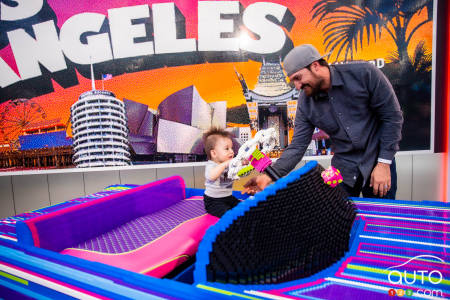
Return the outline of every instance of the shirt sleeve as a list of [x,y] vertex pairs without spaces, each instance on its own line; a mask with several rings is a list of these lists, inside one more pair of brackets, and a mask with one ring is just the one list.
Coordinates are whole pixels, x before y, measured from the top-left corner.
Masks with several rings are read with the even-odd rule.
[[282,176],[284,176],[290,172],[297,164],[302,159],[304,154],[312,139],[312,135],[315,127],[306,119],[300,109],[300,99],[299,99],[295,122],[294,135],[291,142],[288,146],[283,152],[279,159],[274,163],[272,167]]
[[369,92],[371,97],[370,100],[370,108],[375,112],[380,123],[380,148],[378,158],[383,160],[392,161],[396,153],[399,149],[399,143],[401,139],[401,134],[403,123],[403,114],[393,88],[391,84],[384,74],[376,67],[369,63],[367,82]]
[[215,164],[208,161],[205,168],[205,179],[208,181],[212,181],[209,178],[211,177],[209,176],[212,168],[216,165]]

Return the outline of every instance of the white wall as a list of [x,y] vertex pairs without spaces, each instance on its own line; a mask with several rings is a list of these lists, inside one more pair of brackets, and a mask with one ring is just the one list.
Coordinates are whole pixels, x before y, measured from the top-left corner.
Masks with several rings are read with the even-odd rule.
[[[186,164],[166,164],[113,168],[101,168],[97,170],[92,169],[86,170],[81,169],[59,170],[14,172],[0,174],[0,218],[6,217],[52,205],[75,198],[80,197],[99,191],[112,184],[142,184],[173,175],[179,175],[183,177],[187,187],[204,188],[204,163],[188,163]],[[442,168],[445,162],[443,154],[408,154],[400,153],[396,155],[398,179],[397,200],[423,200],[442,201]],[[317,157],[316,160],[326,168],[330,165],[330,157]],[[234,190],[241,190],[243,185],[250,177],[246,177],[235,183]],[[302,161],[297,167],[302,167],[306,163]]]

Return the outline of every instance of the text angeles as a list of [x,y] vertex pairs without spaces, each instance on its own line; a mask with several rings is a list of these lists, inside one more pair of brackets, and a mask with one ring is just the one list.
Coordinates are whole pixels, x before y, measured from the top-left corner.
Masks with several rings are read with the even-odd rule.
[[[198,25],[197,38],[186,38],[183,16],[174,3],[161,3],[150,5],[140,5],[108,9],[108,19],[104,14],[86,12],[75,15],[66,20],[58,31],[53,19],[32,25],[34,37],[21,28],[6,32],[19,74],[15,73],[0,56],[0,87],[4,88],[18,82],[43,75],[40,65],[52,73],[67,69],[67,60],[77,65],[87,65],[91,63],[100,63],[118,59],[169,54],[185,55],[189,53],[246,52],[251,54],[264,55],[277,53],[290,41],[284,31],[283,26],[289,32],[291,25],[284,25],[291,14],[286,6],[268,2],[257,2],[249,5],[242,11],[239,1],[198,1]],[[11,7],[1,3],[1,21],[17,21],[37,14],[43,5],[43,0],[16,0],[17,6]]]

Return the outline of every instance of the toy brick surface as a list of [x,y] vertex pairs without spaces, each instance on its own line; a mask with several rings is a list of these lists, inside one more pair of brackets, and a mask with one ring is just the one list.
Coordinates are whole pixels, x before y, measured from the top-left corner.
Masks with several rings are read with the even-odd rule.
[[249,166],[246,166],[240,170],[237,174],[240,178],[241,177],[246,176],[250,174],[254,169],[255,168],[251,165],[247,165]]
[[255,149],[251,156],[250,154],[249,160],[251,164],[254,168],[260,172],[263,172],[272,162],[270,158],[263,153],[261,152],[257,149]]
[[329,185],[334,188],[335,187],[343,181],[343,178],[339,170],[335,168],[332,166],[330,166],[330,167],[322,172],[321,175],[325,183]]
[[[225,214],[218,226],[223,226],[214,237],[210,231],[205,237],[199,250],[196,268],[206,267],[206,280],[210,282],[245,284],[249,285],[279,283],[306,277],[326,268],[340,259],[348,249],[350,232],[356,213],[353,205],[341,188],[331,189],[322,182],[321,173],[324,169],[314,161],[304,167],[279,180],[273,185],[267,188],[252,200],[247,200]],[[202,279],[204,272],[200,269],[196,271],[198,278]],[[206,257],[206,264],[200,263],[201,257]],[[209,246],[205,240],[213,240]]]
[[186,198],[187,192],[184,181],[180,176],[172,176],[124,191],[47,213],[16,223],[16,231],[19,244],[33,246],[83,259],[97,262],[156,277],[163,277],[196,253],[198,245],[207,229],[219,219],[205,212],[202,197],[193,197]]
[[59,210],[64,208],[73,206],[111,195],[122,191],[137,187],[137,185],[129,184],[125,184],[123,185],[112,185],[106,188],[102,191],[98,192],[82,197],[70,200],[51,206],[42,208],[28,212],[21,213],[15,216],[8,217],[0,220],[0,238],[5,238],[10,240],[17,241],[16,228],[16,223],[19,221],[24,221],[36,217],[47,214],[51,212]]

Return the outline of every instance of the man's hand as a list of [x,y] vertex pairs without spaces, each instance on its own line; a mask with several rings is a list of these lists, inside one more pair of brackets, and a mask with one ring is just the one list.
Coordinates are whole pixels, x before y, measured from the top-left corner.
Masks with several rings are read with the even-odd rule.
[[390,189],[391,187],[391,180],[390,165],[384,163],[378,162],[374,169],[373,170],[371,176],[370,186],[371,188],[372,186],[374,195],[378,195],[381,197],[385,196]]
[[245,193],[249,193],[247,194],[253,195],[257,192],[261,191],[272,182],[272,180],[269,176],[265,174],[262,174],[252,178],[244,184],[244,189],[242,190],[242,194]]

